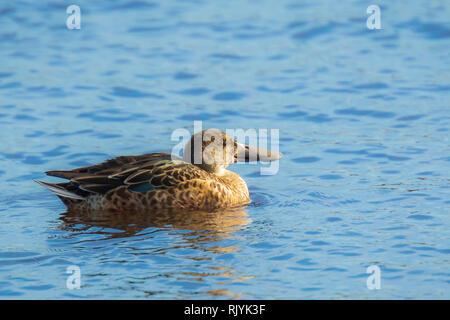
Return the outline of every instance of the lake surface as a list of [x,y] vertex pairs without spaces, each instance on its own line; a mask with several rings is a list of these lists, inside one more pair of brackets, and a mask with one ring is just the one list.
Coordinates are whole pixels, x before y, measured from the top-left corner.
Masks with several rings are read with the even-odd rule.
[[[381,2],[381,30],[369,30],[366,25],[368,1],[229,1],[117,1],[75,1],[81,7],[81,30],[67,30],[66,3],[52,1],[0,3],[0,298],[5,299],[397,299],[450,299],[450,226],[448,217],[450,204],[450,112],[450,5],[444,1]],[[201,120],[204,128],[279,129],[282,158],[277,175],[261,176],[259,164],[231,166],[247,181],[253,202],[248,208],[231,212],[89,219],[64,214],[66,208],[55,196],[32,180],[58,181],[45,176],[45,170],[66,169],[98,163],[115,156],[171,150],[177,143],[169,138],[177,127],[192,130],[194,120]],[[381,269],[381,289],[368,290],[366,269],[373,264]],[[75,265],[81,269],[81,289],[67,289],[68,267]]]

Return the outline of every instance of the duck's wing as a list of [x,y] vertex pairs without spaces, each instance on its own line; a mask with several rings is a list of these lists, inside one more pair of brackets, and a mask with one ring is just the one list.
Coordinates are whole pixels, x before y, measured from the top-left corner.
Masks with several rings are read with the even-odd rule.
[[107,160],[99,164],[78,168],[72,170],[66,171],[61,170],[47,171],[46,175],[53,176],[71,180],[72,179],[79,177],[91,175],[106,176],[113,175],[134,167],[141,167],[155,162],[156,161],[171,160],[173,156],[169,153],[149,153],[151,154],[146,154],[134,156],[121,156]]
[[189,163],[184,162],[178,159],[172,160],[173,156],[168,153],[152,153],[138,156],[123,156],[108,160],[100,164],[76,169],[68,171],[51,171],[45,172],[49,175],[67,179],[71,182],[53,184],[37,181],[42,185],[61,196],[76,199],[82,199],[92,193],[103,194],[113,189],[124,186],[134,191],[141,192],[156,189],[165,189],[173,187],[184,181],[199,178],[206,178],[210,175],[205,171]]

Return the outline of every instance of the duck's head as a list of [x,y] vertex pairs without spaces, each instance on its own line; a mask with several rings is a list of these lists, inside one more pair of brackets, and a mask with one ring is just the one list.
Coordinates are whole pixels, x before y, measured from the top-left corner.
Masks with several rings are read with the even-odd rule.
[[241,144],[239,143],[229,135],[217,129],[207,129],[194,134],[187,143],[184,149],[183,156],[183,160],[199,167],[206,171],[213,173],[217,175],[222,175],[227,167],[232,164],[238,162],[246,162],[257,161],[268,162],[281,159],[282,155],[280,152],[276,152]]

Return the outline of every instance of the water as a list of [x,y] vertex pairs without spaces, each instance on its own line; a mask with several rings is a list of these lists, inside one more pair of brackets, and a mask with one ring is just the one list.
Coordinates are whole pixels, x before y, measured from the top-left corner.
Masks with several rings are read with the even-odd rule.
[[[66,3],[18,1],[0,3],[0,298],[41,299],[81,298],[136,299],[341,299],[450,299],[449,174],[450,23],[447,1],[384,2],[380,3],[382,29],[370,31],[366,27],[368,1],[240,1],[121,1],[114,6],[108,1],[77,1],[82,13],[81,30],[66,29]],[[194,120],[203,120],[203,128],[280,128],[280,149],[285,155],[275,176],[261,176],[257,165],[231,167],[247,180],[253,201],[247,209],[219,214],[140,217],[131,221],[120,217],[90,219],[66,215],[62,202],[31,179],[55,180],[44,176],[44,170],[64,169],[93,164],[115,156],[170,150],[178,142],[169,140],[173,130],[184,127],[192,130]],[[368,290],[366,267],[377,264],[381,269],[381,290]],[[66,269],[73,264],[81,267],[81,289],[68,290]]]

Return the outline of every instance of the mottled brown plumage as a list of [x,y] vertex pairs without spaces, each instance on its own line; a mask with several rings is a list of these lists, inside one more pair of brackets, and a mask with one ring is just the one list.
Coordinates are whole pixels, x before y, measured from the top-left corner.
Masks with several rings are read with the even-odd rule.
[[[224,133],[217,130],[206,130],[193,136],[188,143],[183,156],[184,161],[168,153],[154,153],[135,156],[122,156],[108,160],[100,164],[67,171],[47,171],[47,175],[68,179],[70,182],[58,183],[49,183],[36,181],[57,194],[70,210],[75,210],[87,212],[99,210],[128,211],[151,211],[163,209],[210,210],[241,206],[250,203],[250,198],[246,183],[240,176],[224,168],[238,160],[239,145],[243,151],[250,147],[240,145],[233,139]],[[201,163],[196,164],[194,160],[194,140],[199,134],[202,138],[200,152]],[[281,158],[281,154],[273,154],[273,160]],[[205,141],[205,137],[211,138],[211,134],[217,138]]]

